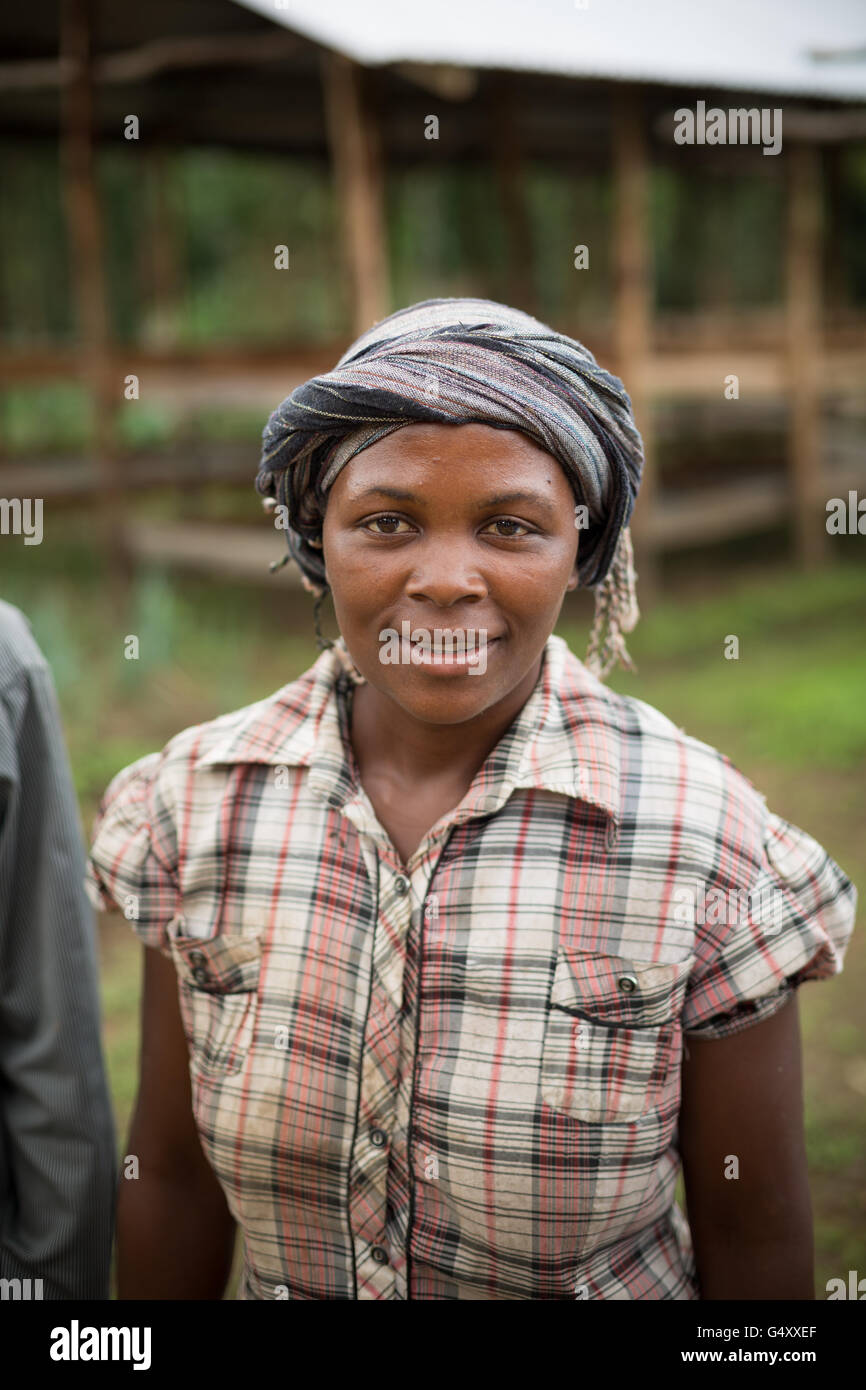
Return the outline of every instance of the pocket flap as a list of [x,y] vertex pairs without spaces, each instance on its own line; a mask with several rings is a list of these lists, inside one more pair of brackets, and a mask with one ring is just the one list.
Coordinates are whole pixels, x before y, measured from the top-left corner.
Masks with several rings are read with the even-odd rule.
[[187,919],[178,917],[168,924],[168,938],[172,956],[179,977],[194,989],[216,994],[231,994],[257,990],[259,983],[262,950],[261,932],[220,934],[210,938],[203,938],[190,934]]
[[583,952],[570,947],[559,947],[551,995],[551,1005],[609,1026],[655,1027],[678,1016],[682,1009],[688,979],[695,960],[694,954],[676,963],[651,963],[604,954]]

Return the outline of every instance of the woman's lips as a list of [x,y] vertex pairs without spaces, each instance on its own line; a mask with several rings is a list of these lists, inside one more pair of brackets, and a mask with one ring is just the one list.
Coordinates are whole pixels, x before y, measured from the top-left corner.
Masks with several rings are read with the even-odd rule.
[[438,654],[434,652],[430,654],[420,653],[413,664],[426,665],[460,665],[471,666],[479,664],[479,658],[499,639],[490,639],[485,642],[463,652],[442,653]]
[[449,626],[419,627],[414,628],[408,618],[400,621],[400,632],[393,626],[384,627],[379,631],[380,661],[386,665],[398,664],[423,668],[428,673],[483,675],[487,669],[487,648],[497,647],[507,634],[493,634],[483,625],[461,628]]
[[450,649],[438,650],[433,646],[428,652],[422,647],[413,648],[407,643],[403,643],[401,651],[403,663],[430,671],[434,670],[483,674],[487,665],[487,651],[499,643],[500,637],[489,638],[483,636],[480,641],[464,642],[462,649],[456,642]]

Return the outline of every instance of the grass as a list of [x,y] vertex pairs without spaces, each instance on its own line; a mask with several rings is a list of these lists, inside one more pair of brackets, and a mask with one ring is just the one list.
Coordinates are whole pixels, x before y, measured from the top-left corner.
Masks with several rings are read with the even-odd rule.
[[[703,593],[680,575],[671,593],[648,612],[629,642],[639,673],[617,673],[608,683],[661,709],[680,727],[724,751],[767,797],[770,807],[807,830],[829,850],[856,884],[866,883],[866,720],[864,716],[866,569],[848,562],[813,577],[777,570],[743,574]],[[114,773],[185,727],[263,697],[304,671],[317,656],[309,604],[272,579],[271,588],[249,589],[149,572],[140,576],[127,615],[118,616],[81,522],[50,518],[36,569],[32,550],[6,547],[2,595],[25,610],[54,671],[85,830],[88,836],[98,800]],[[866,1268],[866,1021],[866,945],[856,929],[841,976],[801,989],[806,1131],[814,1203],[817,1295],[823,1297],[827,1279]],[[136,1090],[140,948],[122,917],[106,917],[100,924],[105,1045],[122,1155]],[[586,649],[586,596],[576,596],[563,611],[558,629],[578,655]],[[139,637],[139,660],[124,659],[124,638]],[[738,636],[739,659],[725,659],[725,643]]]

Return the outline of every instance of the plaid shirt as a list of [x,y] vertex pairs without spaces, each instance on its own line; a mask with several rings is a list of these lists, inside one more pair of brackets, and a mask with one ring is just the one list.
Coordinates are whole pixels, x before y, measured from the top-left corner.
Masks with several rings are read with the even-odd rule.
[[852,930],[856,893],[848,878],[813,839],[768,811],[763,799],[726,759],[638,700],[615,694],[590,675],[560,637],[550,636],[534,693],[478,772],[462,801],[433,826],[404,866],[361,786],[349,736],[350,686],[330,650],[298,679],[261,702],[185,731],[116,776],[101,803],[87,877],[94,904],[122,908],[140,939],[174,959],[189,1050],[193,1108],[201,1140],[244,1237],[243,1299],[695,1299],[700,1296],[687,1221],[673,1199],[680,1161],[676,1143],[683,1036],[721,1038],[773,1015],[799,983],[837,974]]

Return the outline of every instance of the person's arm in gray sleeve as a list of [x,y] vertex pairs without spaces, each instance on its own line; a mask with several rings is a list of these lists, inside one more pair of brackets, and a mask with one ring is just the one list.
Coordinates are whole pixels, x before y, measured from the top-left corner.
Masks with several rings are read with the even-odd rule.
[[[52,678],[27,626],[25,650],[19,662],[19,641],[8,642],[10,605],[2,605],[0,629],[0,1279],[30,1281],[30,1298],[104,1299],[108,1297],[116,1179],[116,1141],[101,1044],[94,916],[83,887],[85,864],[81,827]],[[5,1297],[26,1296],[26,1286],[3,1284]]]

